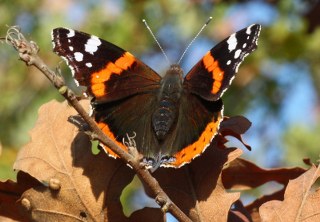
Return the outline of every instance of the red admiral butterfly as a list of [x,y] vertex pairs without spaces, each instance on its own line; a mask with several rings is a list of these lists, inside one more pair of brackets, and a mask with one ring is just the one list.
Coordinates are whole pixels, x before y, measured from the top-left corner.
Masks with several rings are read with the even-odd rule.
[[[212,48],[191,70],[183,79],[183,70],[177,64],[171,65],[163,78],[145,64],[128,52],[98,37],[70,29],[62,28],[54,29],[52,33],[53,51],[66,60],[78,85],[87,86],[87,92],[92,98],[93,116],[103,132],[123,149],[128,151],[124,141],[127,135],[136,135],[135,139],[137,150],[145,157],[144,161],[151,167],[155,168],[159,166],[170,167],[180,167],[201,154],[208,146],[218,131],[219,125],[223,117],[223,105],[221,96],[229,86],[243,59],[257,48],[257,42],[261,27],[260,25],[254,24],[233,34]],[[115,153],[107,147],[101,146],[110,156],[117,157]]]

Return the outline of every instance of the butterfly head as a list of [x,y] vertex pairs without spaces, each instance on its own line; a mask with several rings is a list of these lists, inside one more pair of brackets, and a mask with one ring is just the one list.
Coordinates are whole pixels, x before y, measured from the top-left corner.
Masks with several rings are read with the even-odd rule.
[[183,80],[184,73],[183,72],[182,67],[181,69],[180,65],[176,64],[172,64],[168,70],[167,71],[165,75],[167,77],[174,76],[178,76],[181,81]]

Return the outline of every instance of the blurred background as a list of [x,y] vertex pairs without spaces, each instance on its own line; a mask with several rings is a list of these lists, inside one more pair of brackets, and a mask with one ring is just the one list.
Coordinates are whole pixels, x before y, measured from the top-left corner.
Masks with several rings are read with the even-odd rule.
[[[245,141],[252,146],[252,152],[248,151],[238,143],[245,151],[244,157],[263,167],[304,166],[302,159],[307,157],[314,161],[319,158],[320,148],[320,105],[319,101],[320,89],[320,3],[316,0],[288,0],[222,1],[216,0],[208,1],[194,0],[126,1],[122,0],[106,1],[78,1],[74,0],[54,1],[47,0],[39,1],[33,0],[25,1],[0,0],[0,36],[5,37],[7,26],[18,25],[27,38],[37,42],[40,48],[40,55],[53,70],[57,67],[61,59],[53,53],[50,34],[52,29],[61,26],[76,29],[96,35],[113,43],[132,53],[159,73],[164,73],[168,65],[160,50],[142,22],[142,19],[146,19],[166,52],[171,62],[175,63],[180,57],[185,48],[208,18],[212,16],[213,20],[195,41],[181,63],[185,73],[209,50],[217,43],[236,31],[257,22],[263,26],[259,41],[258,50],[251,54],[240,67],[238,74],[229,90],[224,94],[225,112],[226,116],[243,115],[253,122],[251,129],[245,134]],[[53,99],[62,100],[62,98],[39,71],[33,68],[29,68],[19,61],[17,54],[10,46],[2,43],[0,49],[0,142],[2,149],[0,159],[0,179],[15,178],[12,167],[16,154],[23,145],[29,141],[28,131],[34,126],[39,106]],[[70,77],[70,71],[64,63],[60,63],[63,74],[72,88],[76,88]]]

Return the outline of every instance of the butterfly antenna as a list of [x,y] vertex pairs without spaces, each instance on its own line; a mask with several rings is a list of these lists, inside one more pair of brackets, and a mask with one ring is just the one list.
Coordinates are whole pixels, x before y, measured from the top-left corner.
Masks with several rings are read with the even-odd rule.
[[170,62],[167,56],[162,47],[153,33],[151,29],[147,23],[145,19],[142,20],[142,21],[145,25],[148,30],[157,44],[163,54],[165,58],[168,63],[169,65],[170,63]]
[[196,35],[189,44],[184,51],[181,56],[180,59],[179,59],[177,64],[180,64],[181,61],[190,47],[196,39],[204,29],[209,23],[212,19],[212,17],[209,17],[208,19]]

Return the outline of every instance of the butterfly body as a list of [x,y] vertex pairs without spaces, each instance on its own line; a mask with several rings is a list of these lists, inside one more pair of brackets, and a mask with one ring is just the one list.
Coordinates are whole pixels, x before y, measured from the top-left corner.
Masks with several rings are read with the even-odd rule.
[[182,74],[182,70],[179,65],[172,65],[162,80],[160,84],[160,88],[158,93],[157,102],[157,107],[154,112],[152,116],[152,124],[154,132],[157,138],[160,143],[165,140],[166,136],[172,129],[176,124],[177,118],[179,114],[180,102],[182,91],[182,80],[183,82]]
[[[55,52],[66,60],[71,69],[78,84],[87,87],[87,94],[92,97],[93,116],[101,130],[122,148],[127,151],[125,139],[136,134],[134,138],[139,153],[144,156],[144,160],[150,167],[155,168],[159,166],[170,167],[180,167],[200,155],[207,148],[218,131],[220,123],[223,117],[223,107],[221,96],[229,86],[240,64],[247,55],[256,49],[258,36],[260,31],[260,25],[252,25],[227,38],[213,48],[184,76],[182,69],[179,65],[171,65],[163,77],[158,74],[130,53],[110,43],[95,36],[69,29],[61,28],[54,29],[52,34]],[[115,153],[107,147],[103,145],[102,147],[110,156],[117,157]]]

